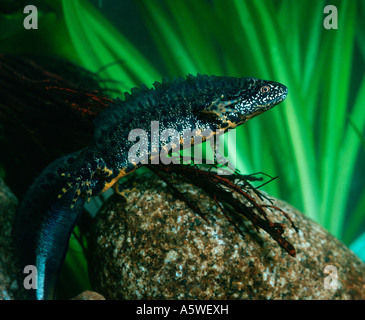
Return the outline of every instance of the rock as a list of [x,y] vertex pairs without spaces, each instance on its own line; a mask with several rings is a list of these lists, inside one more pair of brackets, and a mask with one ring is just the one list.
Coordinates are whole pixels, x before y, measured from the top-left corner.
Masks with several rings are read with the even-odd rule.
[[[108,299],[365,299],[365,264],[346,247],[317,224],[283,201],[275,199],[275,205],[285,211],[299,228],[299,232],[295,232],[281,212],[267,212],[271,221],[285,223],[285,232],[283,236],[295,247],[297,254],[295,258],[282,249],[264,230],[258,232],[250,222],[242,222],[243,237],[224,216],[214,200],[201,189],[182,181],[174,181],[174,185],[187,192],[198,201],[207,214],[208,222],[189,208],[186,203],[176,198],[162,180],[149,172],[142,175],[134,175],[128,181],[130,188],[125,190],[126,200],[118,195],[112,196],[98,213],[90,242],[89,272],[94,288]],[[330,287],[337,284],[337,290]]]
[[72,299],[70,300],[105,300],[105,298],[101,295],[96,292],[90,291],[85,291],[83,292]]
[[7,300],[14,299],[15,292],[17,288],[14,260],[12,253],[12,245],[11,236],[12,224],[18,203],[17,198],[12,193],[9,188],[5,185],[4,181],[0,177],[0,300]]

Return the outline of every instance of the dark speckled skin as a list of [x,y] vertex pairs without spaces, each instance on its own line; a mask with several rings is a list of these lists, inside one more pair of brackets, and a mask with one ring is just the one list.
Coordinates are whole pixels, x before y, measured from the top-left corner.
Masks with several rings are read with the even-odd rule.
[[[287,94],[287,88],[280,83],[249,78],[238,78],[201,75],[195,76],[188,75],[186,79],[178,79],[154,84],[154,88],[150,89],[144,87],[131,90],[132,95],[126,95],[125,101],[118,99],[98,116],[95,126],[95,140],[93,145],[76,153],[57,160],[44,170],[30,188],[20,207],[14,230],[14,237],[21,267],[31,264],[38,268],[38,290],[25,290],[25,298],[48,299],[53,298],[53,289],[67,249],[69,237],[78,219],[86,198],[97,195],[111,187],[121,178],[140,166],[129,162],[128,151],[135,142],[127,141],[130,131],[138,128],[150,133],[152,121],[159,121],[160,132],[167,128],[176,129],[182,139],[184,130],[209,129],[213,130],[234,128],[283,101]],[[163,147],[160,143],[159,148]]]
[[[127,140],[131,129],[142,129],[147,132],[151,132],[151,120],[159,121],[159,128],[160,132],[168,128],[176,129],[182,138],[184,130],[205,129],[217,130],[233,128],[244,123],[255,116],[273,107],[286,98],[287,88],[283,85],[276,82],[260,80],[253,78],[242,78],[199,75],[195,77],[190,75],[185,79],[180,78],[170,82],[154,83],[154,89],[140,88],[132,89],[132,95],[126,97],[126,101],[115,100],[113,106],[103,111],[98,117],[95,128],[95,143],[82,153],[76,161],[75,165],[66,172],[70,177],[68,186],[62,191],[67,193],[68,187],[75,187],[81,191],[76,196],[83,193],[94,196],[112,186],[117,180],[139,167],[134,165],[128,161],[128,152],[135,142]],[[90,181],[82,186],[82,181]],[[160,142],[159,148],[163,147]]]

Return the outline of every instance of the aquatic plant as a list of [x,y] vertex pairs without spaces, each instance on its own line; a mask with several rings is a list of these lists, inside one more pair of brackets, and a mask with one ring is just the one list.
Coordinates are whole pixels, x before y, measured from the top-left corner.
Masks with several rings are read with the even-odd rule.
[[[365,200],[364,160],[365,98],[365,39],[363,35],[365,5],[364,1],[336,0],[330,2],[338,9],[338,29],[326,29],[322,23],[326,16],[324,9],[328,3],[324,0],[313,1],[269,0],[252,1],[238,0],[175,0],[137,0],[113,7],[110,1],[91,1],[80,1],[63,1],[58,13],[68,36],[57,34],[64,45],[61,52],[64,56],[101,75],[112,96],[121,96],[123,92],[143,83],[148,86],[165,76],[183,76],[189,73],[201,73],[238,76],[248,75],[283,82],[289,89],[289,95],[284,103],[237,130],[236,156],[238,169],[243,173],[264,172],[280,178],[265,186],[267,192],[292,204],[348,245],[354,244],[353,249],[364,258]],[[112,19],[113,11],[120,18]],[[127,22],[117,26],[118,20]],[[136,30],[130,35],[134,25]],[[126,28],[128,22],[132,27]]]

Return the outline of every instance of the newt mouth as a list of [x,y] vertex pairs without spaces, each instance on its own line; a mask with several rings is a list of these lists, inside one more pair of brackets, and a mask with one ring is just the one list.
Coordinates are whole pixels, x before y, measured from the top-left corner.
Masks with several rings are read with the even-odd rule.
[[285,100],[288,94],[288,88],[286,86],[282,85],[281,86],[281,90],[280,90],[281,92],[276,99],[274,99],[273,103],[272,101],[272,106],[276,105],[280,103]]

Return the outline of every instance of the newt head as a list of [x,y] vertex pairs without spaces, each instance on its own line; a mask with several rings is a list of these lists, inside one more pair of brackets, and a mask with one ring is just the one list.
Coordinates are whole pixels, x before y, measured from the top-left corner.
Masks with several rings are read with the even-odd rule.
[[246,122],[256,116],[272,108],[281,102],[286,98],[288,91],[287,87],[280,83],[273,81],[260,80],[252,77],[246,78],[239,78],[227,77],[226,79],[230,81],[229,89],[225,88],[218,98],[217,98],[204,108],[202,112],[207,117],[215,118],[219,122],[221,128],[233,128]]
[[241,97],[240,101],[235,108],[237,112],[248,115],[259,114],[274,107],[285,99],[288,93],[288,88],[284,85],[280,83],[273,81],[260,80],[253,78],[248,78],[248,89],[243,92],[241,90]]

